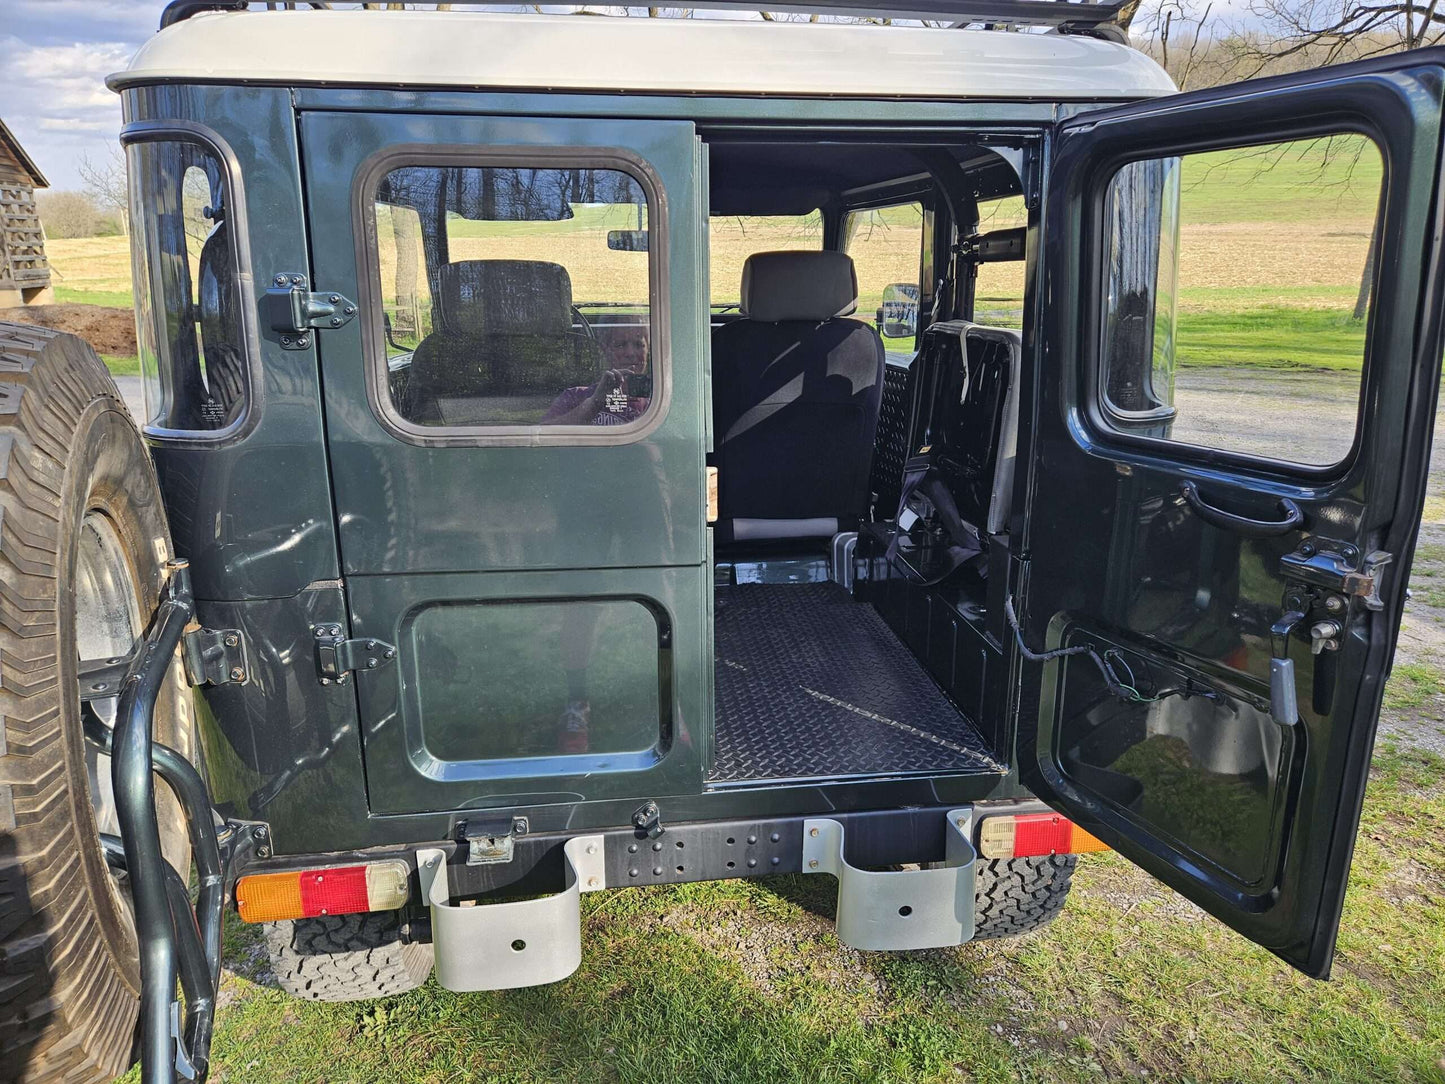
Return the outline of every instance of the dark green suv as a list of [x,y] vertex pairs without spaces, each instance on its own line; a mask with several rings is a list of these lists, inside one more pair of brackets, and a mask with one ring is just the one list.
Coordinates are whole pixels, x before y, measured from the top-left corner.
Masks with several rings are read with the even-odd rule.
[[[786,872],[835,877],[839,938],[866,950],[937,947],[1033,931],[1062,907],[1078,852],[1110,846],[1308,975],[1328,974],[1371,749],[1423,501],[1441,353],[1441,131],[1445,54],[1431,50],[1186,95],[1121,39],[1110,4],[929,0],[875,11],[1024,30],[330,10],[248,11],[244,0],[175,0],[159,33],[111,83],[124,106],[145,416],[132,421],[101,361],[74,337],[0,325],[0,1051],[23,1080],[102,1080],[127,1068],[138,1023],[145,1081],[205,1077],[225,906],[263,924],[280,984],[304,999],[374,998],[436,979],[451,990],[495,989],[564,980],[582,959],[581,893]],[[1326,180],[1291,186],[1276,171],[1350,153],[1352,184],[1312,211]],[[1257,318],[1222,338],[1208,319],[1248,291],[1264,292]]]

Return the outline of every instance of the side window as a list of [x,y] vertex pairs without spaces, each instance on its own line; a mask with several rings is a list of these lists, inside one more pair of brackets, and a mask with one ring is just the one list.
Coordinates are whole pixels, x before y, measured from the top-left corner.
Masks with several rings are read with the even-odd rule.
[[1100,386],[1106,418],[1118,429],[1190,444],[1318,467],[1339,463],[1353,445],[1362,380],[1366,324],[1371,298],[1374,241],[1383,177],[1382,156],[1373,142],[1360,134],[1340,135],[1134,162],[1119,170],[1110,185],[1106,207],[1109,235]]
[[536,427],[565,436],[565,428],[639,427],[654,409],[655,289],[653,204],[640,178],[622,170],[579,165],[574,167],[406,165],[382,174],[372,200],[374,254],[386,364],[386,394],[397,416],[415,426],[450,430],[515,432]]
[[915,353],[920,297],[920,270],[926,217],[922,203],[915,201],[886,207],[848,212],[843,219],[843,250],[853,258],[859,286],[858,319],[874,322],[889,353],[911,356]]
[[137,287],[137,328],[148,428],[176,436],[214,436],[233,431],[242,422],[250,396],[248,354],[236,268],[234,211],[223,165],[209,149],[196,143],[168,139],[130,143],[126,150],[131,204],[133,276]]
[[823,238],[823,220],[819,210],[802,215],[754,216],[746,215],[717,215],[709,218],[709,250],[711,311],[715,315],[738,313],[740,306],[742,268],[748,257],[758,252],[788,250],[821,250]]
[[[975,281],[973,318],[976,322],[993,326],[1022,329],[1023,305],[1026,272],[1024,260],[979,262]],[[1027,227],[1027,209],[1022,195],[1016,195],[980,202],[978,232],[983,233]]]

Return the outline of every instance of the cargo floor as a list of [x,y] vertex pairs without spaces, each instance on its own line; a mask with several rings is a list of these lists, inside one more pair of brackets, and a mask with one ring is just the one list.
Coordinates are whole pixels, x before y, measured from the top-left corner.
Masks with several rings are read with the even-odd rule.
[[981,736],[961,714],[871,606],[855,602],[840,585],[825,583],[777,586],[757,585],[719,587],[715,596],[716,758],[712,781],[772,780],[926,772],[997,771]]

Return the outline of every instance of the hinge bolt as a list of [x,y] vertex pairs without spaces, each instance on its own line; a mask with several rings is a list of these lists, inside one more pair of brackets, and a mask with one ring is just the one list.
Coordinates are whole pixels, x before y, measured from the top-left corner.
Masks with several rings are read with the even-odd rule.
[[356,306],[352,305],[346,305],[343,311],[347,316],[354,315],[357,311]]
[[235,647],[239,645],[239,637],[235,635],[227,635],[224,639],[225,645],[228,647]]
[[334,294],[334,293],[330,295],[328,299],[331,304],[338,304],[341,300],[340,294]]
[[1325,603],[1325,609],[1331,613],[1338,613],[1343,611],[1346,606],[1346,602],[1341,596],[1335,595],[1331,595],[1326,598]]
[[276,274],[274,281],[278,287],[284,287],[288,282],[288,275],[284,274]]
[[235,667],[230,670],[230,677],[232,681],[240,682],[244,679],[245,673],[243,669],[239,667]]
[[1306,541],[1299,546],[1299,553],[1305,557],[1309,557],[1314,555],[1316,551],[1316,547],[1312,542]]
[[333,316],[330,321],[332,327],[338,327],[342,325],[343,321],[340,316]]
[[287,336],[283,336],[281,339],[281,344],[284,346],[288,346],[292,345],[293,341],[291,337]]

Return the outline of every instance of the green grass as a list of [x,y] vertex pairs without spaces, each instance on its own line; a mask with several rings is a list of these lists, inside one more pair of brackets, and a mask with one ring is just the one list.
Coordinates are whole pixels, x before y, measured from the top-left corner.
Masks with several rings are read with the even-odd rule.
[[102,355],[102,359],[113,376],[140,376],[139,360],[137,356],[126,356]]
[[[556,985],[512,992],[451,994],[431,984],[410,994],[369,1004],[330,1005],[299,1002],[235,974],[226,978],[214,1051],[216,1076],[232,1084],[281,1080],[345,1082],[576,1081],[654,1082],[1079,1081],[1133,1079],[1248,1082],[1445,1080],[1438,1065],[1445,1043],[1445,820],[1445,762],[1384,745],[1377,755],[1347,900],[1333,982],[1313,983],[1192,908],[1114,855],[1084,859],[1070,904],[1056,924],[1028,939],[901,954],[861,953],[840,946],[830,923],[832,879],[801,877],[616,891],[583,897],[584,951],[580,972]],[[227,936],[230,965],[244,975],[260,971],[259,932],[232,919]]]
[[1270,145],[1266,147],[1196,154],[1185,157],[1181,179],[1181,220],[1185,225],[1252,222],[1327,222],[1343,214],[1356,218],[1362,207],[1371,216],[1381,186],[1382,160],[1376,147],[1363,136],[1350,135]]
[[106,307],[130,309],[134,308],[134,299],[131,291],[108,291],[75,289],[57,285],[54,290],[56,302],[96,305]]
[[1253,368],[1317,368],[1342,371],[1359,371],[1362,366],[1365,338],[1365,322],[1353,320],[1348,310],[1283,308],[1271,306],[1242,311],[1179,312],[1176,344],[1179,366],[1247,366]]
[[1423,663],[1398,663],[1393,668],[1385,690],[1384,705],[1387,710],[1405,710],[1418,708],[1445,692],[1445,683],[1439,670],[1431,665]]

